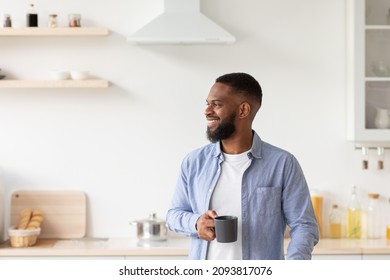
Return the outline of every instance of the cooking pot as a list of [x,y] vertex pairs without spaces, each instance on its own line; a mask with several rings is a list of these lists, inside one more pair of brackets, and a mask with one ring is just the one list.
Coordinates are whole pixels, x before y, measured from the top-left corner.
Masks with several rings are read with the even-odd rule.
[[163,241],[167,239],[167,228],[165,220],[158,219],[156,215],[156,213],[151,213],[147,219],[134,221],[130,222],[130,224],[138,226],[137,227],[137,237],[142,241]]

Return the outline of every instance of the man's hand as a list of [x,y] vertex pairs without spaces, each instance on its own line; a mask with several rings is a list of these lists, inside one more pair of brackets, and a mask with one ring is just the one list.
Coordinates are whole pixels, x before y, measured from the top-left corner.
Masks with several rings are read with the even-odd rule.
[[215,239],[214,226],[214,218],[218,216],[216,212],[213,210],[208,210],[201,216],[199,218],[197,222],[197,230],[199,238],[203,239],[207,241],[211,241]]

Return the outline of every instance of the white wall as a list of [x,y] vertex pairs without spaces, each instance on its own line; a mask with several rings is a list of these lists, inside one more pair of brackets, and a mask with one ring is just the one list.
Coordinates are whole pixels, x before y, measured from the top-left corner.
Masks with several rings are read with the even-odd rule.
[[[58,12],[61,26],[65,24],[67,13],[81,12],[83,25],[106,26],[111,30],[108,37],[84,38],[0,38],[0,66],[9,76],[22,79],[46,79],[51,68],[88,69],[96,76],[107,79],[113,84],[107,89],[56,90],[46,89],[0,89],[0,164],[3,170],[6,200],[6,228],[9,222],[9,199],[12,192],[18,189],[79,189],[88,194],[88,235],[96,237],[135,236],[135,229],[129,225],[129,220],[145,218],[152,210],[164,218],[174,188],[181,160],[187,152],[206,143],[203,111],[208,91],[217,76],[234,71],[248,72],[258,79],[264,90],[263,107],[254,126],[264,140],[289,150],[298,158],[306,175],[310,187],[318,189],[325,194],[325,213],[333,202],[345,207],[353,183],[360,187],[362,199],[370,192],[378,192],[386,196],[390,196],[390,157],[386,155],[385,170],[377,171],[372,160],[369,171],[360,170],[360,153],[346,139],[346,57],[345,2],[338,0],[206,0],[201,0],[201,11],[238,37],[234,45],[194,46],[134,46],[126,43],[126,35],[131,34],[162,10],[162,0],[82,0],[36,0],[41,24],[45,26],[48,12]],[[14,27],[24,25],[25,12],[30,1],[1,0],[0,14],[12,13]]]

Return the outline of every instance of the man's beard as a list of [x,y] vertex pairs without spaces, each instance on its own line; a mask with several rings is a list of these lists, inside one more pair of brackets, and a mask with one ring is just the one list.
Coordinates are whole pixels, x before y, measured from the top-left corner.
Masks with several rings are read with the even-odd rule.
[[214,131],[211,131],[209,127],[207,127],[207,131],[206,132],[208,140],[212,142],[212,143],[216,143],[218,141],[226,139],[230,137],[235,131],[235,126],[234,122],[236,115],[234,114],[233,113],[225,123],[221,123],[216,127]]

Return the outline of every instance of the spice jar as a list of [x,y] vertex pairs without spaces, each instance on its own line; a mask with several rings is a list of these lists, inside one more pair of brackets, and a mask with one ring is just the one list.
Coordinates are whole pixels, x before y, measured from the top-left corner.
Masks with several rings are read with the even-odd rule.
[[3,27],[12,27],[12,25],[11,16],[8,14],[4,14],[4,22]]
[[79,14],[69,14],[68,18],[69,20],[69,27],[81,27],[81,15]]
[[57,18],[57,14],[49,14],[49,16],[48,27],[53,28],[54,28],[58,27]]

